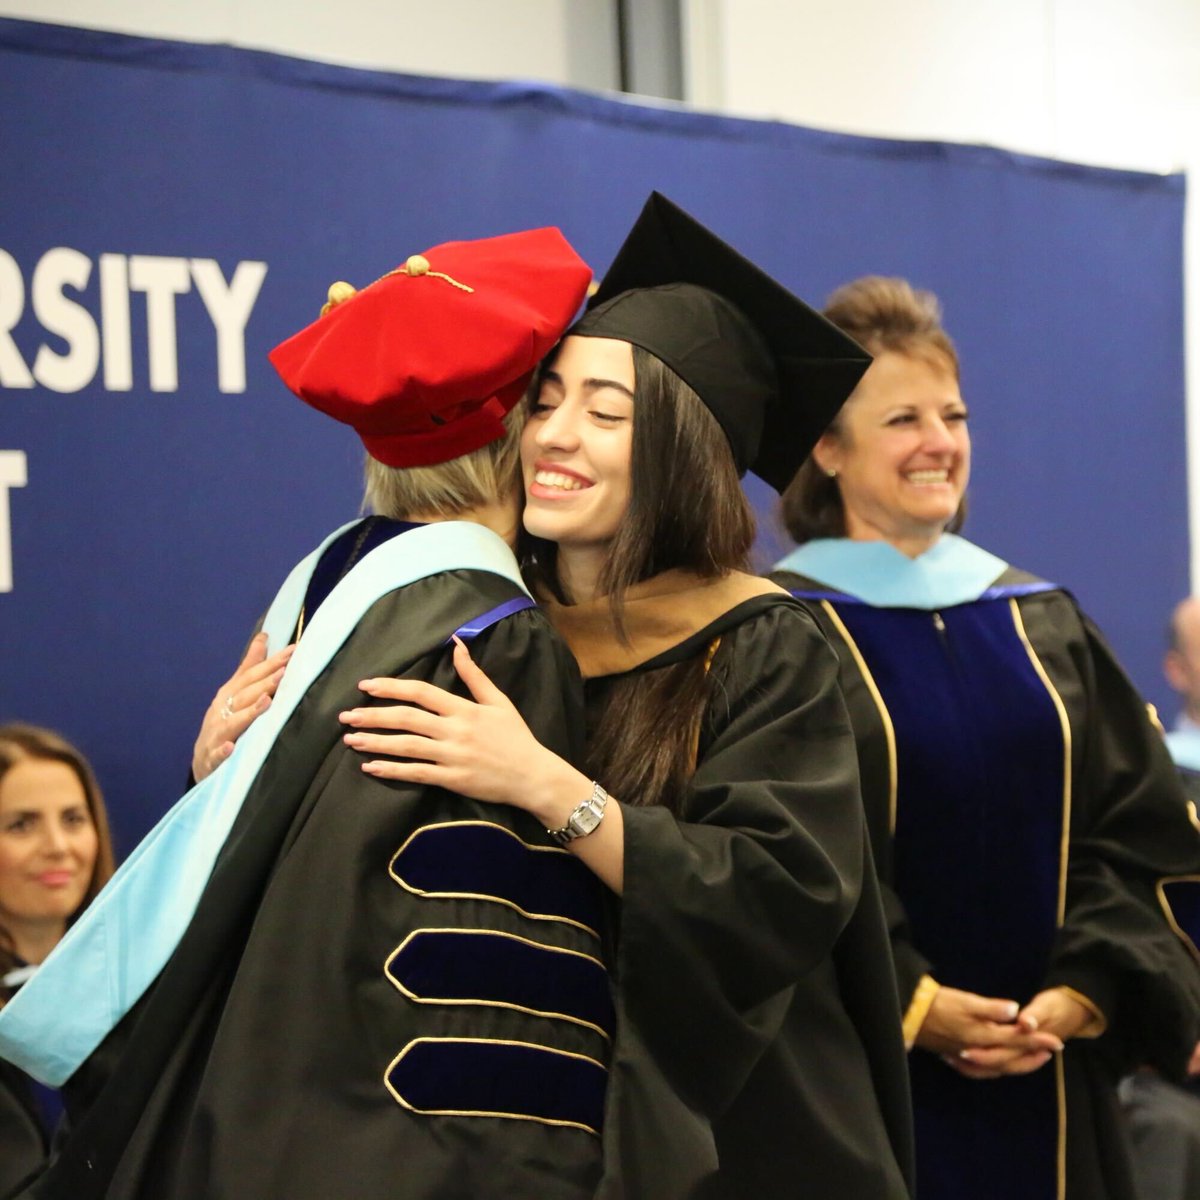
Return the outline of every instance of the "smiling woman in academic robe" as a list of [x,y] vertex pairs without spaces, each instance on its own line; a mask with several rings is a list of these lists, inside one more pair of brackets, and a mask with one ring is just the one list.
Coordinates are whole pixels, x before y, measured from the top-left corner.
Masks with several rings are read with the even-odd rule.
[[1161,877],[1197,869],[1200,845],[1158,728],[1095,628],[1064,590],[1017,569],[960,537],[972,448],[955,349],[940,324],[937,301],[900,280],[867,277],[835,293],[825,314],[877,357],[783,497],[784,520],[799,546],[771,576],[805,602],[838,651],[841,682],[856,734],[867,814],[887,905],[911,1055],[919,1196],[929,1200],[1133,1200],[1115,1091],[1120,1065],[1148,1061],[1179,1075],[1194,1045],[1198,975],[1159,903]]
[[419,683],[378,678],[363,683],[370,703],[344,713],[347,744],[364,753],[363,772],[375,778],[441,785],[532,816],[621,897],[614,966],[616,1021],[604,1134],[603,1200],[777,1197],[898,1200],[908,1194],[910,1120],[898,1004],[858,791],[853,737],[836,683],[837,662],[812,618],[783,589],[743,573],[755,526],[737,476],[749,467],[777,486],[784,483],[868,364],[862,349],[669,201],[653,195],[585,314],[541,370],[523,438],[527,578],[585,675],[589,749],[584,772],[540,741],[464,646],[454,661],[474,700]]

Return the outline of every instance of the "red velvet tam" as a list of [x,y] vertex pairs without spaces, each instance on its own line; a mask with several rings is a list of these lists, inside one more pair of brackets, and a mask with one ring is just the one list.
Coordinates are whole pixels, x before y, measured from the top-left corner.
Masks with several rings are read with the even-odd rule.
[[322,317],[272,350],[269,357],[285,384],[303,401],[357,430],[370,456],[391,467],[434,465],[467,454],[502,436],[502,419],[520,400],[536,365],[558,341],[580,308],[592,273],[556,228],[543,228],[480,240],[446,243],[409,258],[406,263],[357,293],[347,284],[334,284]]

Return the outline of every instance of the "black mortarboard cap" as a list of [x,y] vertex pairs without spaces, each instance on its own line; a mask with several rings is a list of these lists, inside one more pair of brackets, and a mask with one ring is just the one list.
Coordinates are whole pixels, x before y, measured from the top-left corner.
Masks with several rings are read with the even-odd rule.
[[739,473],[749,469],[781,492],[871,363],[870,355],[840,330],[660,193],[653,191],[581,319],[570,332],[582,336],[609,337],[630,342],[654,354],[688,383],[718,420],[731,445]]

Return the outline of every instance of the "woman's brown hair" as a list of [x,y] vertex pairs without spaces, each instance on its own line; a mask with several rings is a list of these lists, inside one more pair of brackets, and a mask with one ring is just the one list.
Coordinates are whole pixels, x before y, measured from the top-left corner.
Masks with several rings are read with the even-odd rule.
[[[940,302],[932,292],[913,288],[905,279],[867,275],[838,288],[828,299],[823,315],[875,356],[891,352],[925,360],[942,369],[949,369],[957,382],[960,373],[958,356],[953,342],[942,326]],[[835,479],[825,474],[810,453],[783,494],[780,505],[783,522],[792,539],[799,544],[815,539],[845,536],[845,515],[839,486]],[[966,518],[965,499],[946,527],[949,532],[958,532]],[[827,430],[836,437],[841,434],[840,414]]]
[[[672,569],[686,569],[709,579],[746,567],[755,532],[754,514],[742,489],[728,441],[714,417],[689,385],[652,354],[634,345],[635,389],[629,509],[610,548],[600,579],[599,592],[609,595],[617,637],[624,637],[623,596],[629,586]],[[608,689],[602,711],[589,721],[588,771],[626,804],[661,804],[677,809],[692,770],[696,741],[711,689],[704,654],[659,670],[635,672],[615,680]],[[535,585],[564,601],[556,574],[556,544],[525,536],[520,547],[526,575]]]
[[[68,919],[68,926],[87,907],[114,872],[114,856],[107,814],[101,790],[91,767],[80,751],[59,735],[50,730],[29,724],[14,723],[0,726],[0,784],[9,770],[22,761],[43,760],[61,762],[72,770],[82,786],[97,837],[97,854],[91,879],[79,906]],[[17,962],[10,933],[0,920],[0,977],[10,970]]]

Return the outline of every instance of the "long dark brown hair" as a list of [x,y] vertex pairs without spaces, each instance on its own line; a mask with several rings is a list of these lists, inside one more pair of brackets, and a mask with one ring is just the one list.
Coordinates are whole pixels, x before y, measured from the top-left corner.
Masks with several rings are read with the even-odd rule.
[[[97,835],[97,853],[92,876],[79,907],[67,918],[69,926],[95,897],[114,872],[114,856],[107,814],[101,790],[91,767],[80,751],[59,735],[50,730],[29,724],[15,723],[0,726],[0,784],[11,769],[23,761],[42,760],[61,762],[71,769],[80,782]],[[18,964],[11,935],[0,918],[0,978]],[[0,1002],[7,997],[0,991]]]
[[[652,354],[634,345],[635,389],[629,508],[612,543],[599,579],[599,591],[610,598],[617,637],[624,637],[623,598],[627,587],[672,569],[684,568],[711,579],[746,567],[755,532],[754,514],[742,490],[729,444],[717,421],[690,386]],[[627,804],[662,804],[677,810],[694,766],[695,747],[712,688],[704,652],[670,667],[624,675],[609,685],[601,708],[589,724],[588,771]],[[557,545],[525,535],[519,548],[527,578],[538,587],[565,601],[556,571]]]

